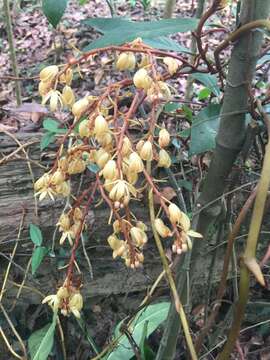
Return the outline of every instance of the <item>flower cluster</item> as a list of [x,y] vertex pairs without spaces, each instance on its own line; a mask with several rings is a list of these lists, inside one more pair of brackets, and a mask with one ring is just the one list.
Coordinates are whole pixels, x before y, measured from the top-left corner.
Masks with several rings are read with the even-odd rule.
[[[157,114],[160,107],[171,99],[171,91],[164,79],[177,73],[181,66],[181,62],[173,56],[156,57],[141,40],[136,40],[119,52],[115,65],[117,70],[130,74],[132,78],[109,84],[103,93],[98,96],[86,95],[76,101],[71,85],[74,65],[86,66],[92,54],[86,54],[79,59],[64,66],[62,70],[57,65],[49,66],[41,71],[39,89],[44,104],[49,103],[51,111],[65,107],[72,115],[72,125],[64,136],[54,164],[51,170],[35,182],[35,190],[41,201],[48,195],[52,200],[56,196],[67,196],[71,193],[70,178],[74,175],[83,173],[89,170],[95,173],[95,182],[94,193],[98,190],[103,202],[109,206],[111,212],[109,222],[114,230],[108,238],[108,243],[112,250],[112,256],[123,259],[127,267],[138,268],[144,261],[143,250],[148,240],[146,224],[133,214],[130,202],[139,201],[145,188],[145,182],[160,199],[161,209],[154,225],[161,238],[174,237],[172,250],[178,254],[191,248],[190,236],[200,238],[200,234],[190,230],[190,222],[188,216],[175,205],[161,195],[155,180],[148,172],[147,164],[152,162],[154,167],[169,168],[172,162],[167,148],[170,144],[170,134],[163,124],[158,124]],[[71,247],[73,255],[78,245],[80,234],[85,227],[83,212],[87,213],[90,202],[86,200],[94,195],[89,193],[84,194],[76,199],[73,195],[74,205],[69,211],[62,214],[57,224],[61,233],[60,245],[67,239]],[[82,301],[72,300],[74,295],[76,300],[80,295],[70,292],[68,286],[59,292],[46,299],[52,306],[75,314],[76,310],[82,306]],[[147,132],[141,132],[141,137],[134,139],[129,129],[141,127],[147,122]],[[140,121],[140,109],[146,102],[151,103],[151,109],[144,121]],[[121,99],[132,94],[129,108],[121,108]],[[65,148],[65,141],[70,138],[69,148]],[[73,256],[69,269],[75,261]],[[159,70],[165,70],[165,77]],[[163,214],[166,220],[162,220]]]
[[51,307],[54,312],[58,312],[59,309],[64,316],[68,316],[72,313],[75,317],[80,318],[80,312],[83,307],[83,300],[82,296],[79,291],[71,286],[69,288],[63,284],[58,290],[56,294],[46,296],[42,302],[43,304],[47,303]]

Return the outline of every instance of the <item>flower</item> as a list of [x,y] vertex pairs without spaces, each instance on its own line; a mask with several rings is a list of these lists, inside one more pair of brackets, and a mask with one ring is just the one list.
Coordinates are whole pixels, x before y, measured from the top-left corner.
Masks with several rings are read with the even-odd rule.
[[42,304],[48,303],[48,305],[52,308],[54,312],[57,312],[60,306],[61,302],[60,298],[56,295],[58,294],[53,294],[55,295],[49,295],[44,298],[42,302]]
[[169,75],[172,75],[176,73],[180,65],[180,62],[176,59],[169,57],[164,57],[163,60],[163,62],[167,65],[169,73],[171,74]]
[[116,63],[116,68],[121,71],[126,70],[134,70],[136,63],[136,58],[133,52],[124,52],[119,55],[119,56]]

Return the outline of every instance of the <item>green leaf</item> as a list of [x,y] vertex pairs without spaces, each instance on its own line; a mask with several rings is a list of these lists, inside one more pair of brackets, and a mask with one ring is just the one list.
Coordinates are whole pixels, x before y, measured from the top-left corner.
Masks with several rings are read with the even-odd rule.
[[95,18],[91,19],[83,20],[83,24],[90,26],[105,34],[105,35],[94,41],[86,47],[83,51],[88,51],[92,49],[105,47],[111,45],[118,45],[129,42],[139,37],[143,39],[150,39],[175,33],[191,31],[195,29],[199,19],[189,18],[165,19],[154,21],[130,21],[126,19],[118,18]]
[[50,143],[54,142],[55,138],[55,137],[54,133],[50,132],[48,132],[44,134],[41,139],[40,144],[40,148],[42,152]]
[[39,246],[41,245],[43,240],[42,233],[40,229],[37,225],[33,224],[30,224],[29,228],[30,238],[35,245]]
[[54,341],[54,336],[56,324],[57,314],[56,316],[56,312],[53,317],[53,320],[51,324],[47,324],[42,328],[36,331],[29,337],[28,342],[29,349],[31,360],[47,360],[50,353],[52,349]]
[[167,112],[174,112],[179,109],[181,108],[181,104],[180,104],[176,102],[168,102],[170,103],[166,103],[164,106],[164,111]]
[[191,132],[191,139],[189,153],[190,156],[201,153],[211,150],[215,148],[215,139],[217,132],[219,124],[219,117],[221,105],[217,104],[210,104],[209,106],[200,111],[194,119],[192,123]]
[[95,173],[95,174],[99,172],[100,170],[99,166],[94,163],[90,163],[87,167],[91,172]]
[[208,98],[211,93],[211,90],[208,88],[204,88],[199,92],[198,97],[199,100],[203,100],[207,98]]
[[189,191],[192,191],[192,182],[182,179],[181,179],[177,182],[180,188],[181,187],[182,187]]
[[85,5],[86,4],[88,0],[79,0],[79,4],[81,5]]
[[[130,330],[132,337],[139,347],[141,341],[145,327],[145,322],[149,323],[148,324],[147,329],[146,338],[150,336],[156,329],[166,318],[169,310],[170,304],[169,302],[157,303],[159,304],[150,305],[146,308],[140,311],[132,322]],[[131,359],[134,354],[131,346],[126,335],[123,335],[114,351],[107,357],[107,360],[127,360]],[[117,326],[118,331],[119,334],[119,326]],[[115,335],[117,336],[117,330]]]
[[55,28],[56,28],[62,17],[64,13],[67,6],[67,0],[43,0],[42,2],[42,6],[43,12],[51,25]]
[[48,118],[46,118],[43,122],[43,128],[52,133],[66,133],[67,130],[65,129],[60,129],[59,126],[60,124],[56,121],[52,119]]
[[179,44],[173,40],[167,37],[163,36],[159,37],[153,38],[145,38],[143,39],[144,43],[154,48],[163,50],[174,51],[180,53],[185,53],[192,54],[192,52],[187,48]]
[[193,114],[191,109],[187,105],[183,105],[182,107],[182,111],[183,111],[187,119],[191,122],[192,122],[193,118]]
[[208,74],[202,73],[194,73],[193,75],[192,73],[192,78],[200,82],[204,85],[211,90],[211,91],[215,96],[219,96],[221,92],[218,84],[217,76],[215,75]]
[[32,275],[34,275],[41,263],[43,259],[48,252],[48,249],[45,247],[41,247],[39,246],[35,248],[32,255],[31,268],[32,266]]

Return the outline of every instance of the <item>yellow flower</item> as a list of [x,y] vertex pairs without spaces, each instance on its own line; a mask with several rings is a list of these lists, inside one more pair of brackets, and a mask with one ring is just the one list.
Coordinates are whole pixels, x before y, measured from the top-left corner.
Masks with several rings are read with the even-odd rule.
[[61,300],[60,299],[57,295],[58,294],[53,294],[55,295],[49,295],[47,296],[43,299],[42,304],[48,303],[48,305],[52,308],[54,312],[57,312],[61,304]]

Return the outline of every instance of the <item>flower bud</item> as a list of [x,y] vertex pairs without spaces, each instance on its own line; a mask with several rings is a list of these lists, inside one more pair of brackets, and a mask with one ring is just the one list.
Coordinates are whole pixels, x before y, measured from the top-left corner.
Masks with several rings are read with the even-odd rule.
[[96,139],[100,145],[104,148],[108,148],[112,145],[113,139],[113,138],[110,132],[108,131],[109,132],[105,132],[99,135],[96,135]]
[[70,298],[69,305],[70,310],[74,315],[75,317],[80,318],[80,311],[82,310],[83,304],[83,299],[81,294],[80,293],[76,293]]
[[66,171],[67,173],[68,165],[68,161],[66,157],[61,157],[63,158],[59,159],[58,163],[58,167],[61,171],[65,173]]
[[130,184],[134,185],[137,182],[138,178],[138,173],[134,172],[128,171],[126,175],[127,180]]
[[50,92],[51,90],[51,83],[41,81],[39,84],[38,90],[40,95],[41,96],[43,97],[44,96]]
[[70,228],[70,220],[68,215],[64,213],[60,216],[58,223],[56,224],[60,226],[60,230],[65,232],[69,230]]
[[130,230],[130,234],[133,241],[136,245],[136,246],[140,247],[144,245],[147,241],[147,236],[145,232],[139,228],[134,226]]
[[141,221],[139,221],[136,223],[136,227],[140,228],[142,231],[147,231],[147,227],[146,224]]
[[139,143],[136,144],[136,149],[139,154],[145,142],[143,141],[145,140],[141,140],[137,142]]
[[106,163],[109,161],[110,157],[109,153],[105,151],[105,150],[101,148],[95,154],[95,158],[96,164],[100,167],[98,168],[103,169]]
[[103,184],[106,191],[109,192],[111,191],[114,186],[115,183],[116,182],[108,179],[105,179],[104,184]]
[[171,165],[171,159],[169,155],[166,150],[162,149],[159,152],[159,160],[157,166],[160,167],[169,168]]
[[140,151],[140,156],[143,160],[148,161],[152,161],[153,157],[153,152],[152,145],[151,141],[147,140],[143,145]]
[[50,182],[51,180],[52,185],[58,185],[64,182],[65,178],[65,177],[62,171],[58,170],[51,176],[51,178]]
[[52,65],[44,68],[40,73],[40,80],[44,82],[50,82],[55,78],[58,73],[58,66],[54,65]]
[[80,159],[74,159],[69,163],[68,170],[67,169],[68,174],[73,175],[73,174],[77,174],[81,173],[85,171],[86,166],[84,161]]
[[119,233],[121,230],[121,225],[119,220],[115,220],[113,223],[113,229],[115,233]]
[[163,238],[164,238],[168,237],[172,235],[171,231],[164,223],[160,218],[156,218],[155,221],[155,227],[159,235]]
[[169,212],[169,217],[171,222],[175,224],[175,223],[179,223],[181,221],[182,213],[181,211],[176,204],[172,203],[171,203],[168,208]]
[[109,130],[108,124],[106,120],[102,115],[98,115],[95,120],[94,128],[94,132],[97,136],[101,136],[99,135],[103,134]]
[[51,112],[55,112],[58,108],[58,104],[59,102],[61,107],[62,105],[62,103],[61,96],[59,96],[59,92],[57,91],[52,90],[50,94],[50,108]]
[[57,292],[57,296],[60,300],[65,299],[69,297],[69,293],[67,289],[67,288],[62,286],[62,287],[59,288]]
[[79,134],[81,138],[85,137],[89,138],[92,134],[91,130],[90,129],[90,123],[88,119],[86,119],[82,121],[79,125]]
[[124,196],[129,195],[129,192],[126,184],[123,180],[119,180],[114,186],[110,192],[109,195],[110,199],[114,201],[121,201]]
[[135,152],[132,152],[129,157],[129,170],[134,173],[139,173],[143,171],[144,167],[141,157]]
[[122,146],[121,153],[123,157],[128,156],[132,151],[132,146],[130,141],[128,137],[126,135],[123,140],[123,144]]
[[168,131],[164,128],[160,130],[159,135],[158,142],[160,147],[163,148],[169,145],[170,141],[170,135]]
[[112,250],[116,250],[122,245],[120,240],[114,235],[110,235],[107,239],[108,243],[112,249]]
[[68,107],[71,108],[75,102],[75,97],[73,91],[70,86],[66,85],[63,89],[62,94],[63,103]]
[[150,88],[152,84],[152,80],[150,76],[148,75],[146,70],[142,68],[136,72],[133,78],[133,80],[135,87],[139,89],[143,89],[146,91]]
[[135,68],[136,60],[134,53],[130,52],[126,52],[128,53],[121,53],[118,58],[116,64],[116,68],[121,71],[126,70],[132,70]]
[[140,263],[143,263],[144,261],[144,257],[143,253],[139,252],[138,254],[137,252],[137,258]]
[[104,167],[102,173],[104,178],[107,179],[112,180],[116,178],[117,173],[117,169],[116,162],[113,160],[109,160]]
[[60,194],[65,197],[70,195],[70,193],[71,191],[69,182],[65,181],[64,182],[58,185],[57,185],[55,189],[56,193]]
[[60,78],[60,82],[63,83],[65,83],[70,86],[71,83],[73,78],[73,70],[70,68],[68,68],[65,73],[61,74]]
[[78,207],[77,206],[74,210],[73,217],[74,222],[78,222],[82,220],[83,218],[83,214],[80,208]]
[[43,176],[39,178],[34,184],[34,190],[37,191],[43,188],[43,187],[47,187],[49,185],[50,179],[50,175],[45,173],[45,174],[41,175]]
[[176,59],[169,57],[164,57],[163,60],[164,64],[166,64],[168,68],[168,73],[169,71],[170,75],[172,75],[176,73],[180,65],[180,62]]
[[86,97],[82,99],[81,99],[74,103],[74,105],[72,107],[72,111],[73,115],[77,118],[80,118],[82,114],[86,111],[89,105],[89,102],[87,98]]

